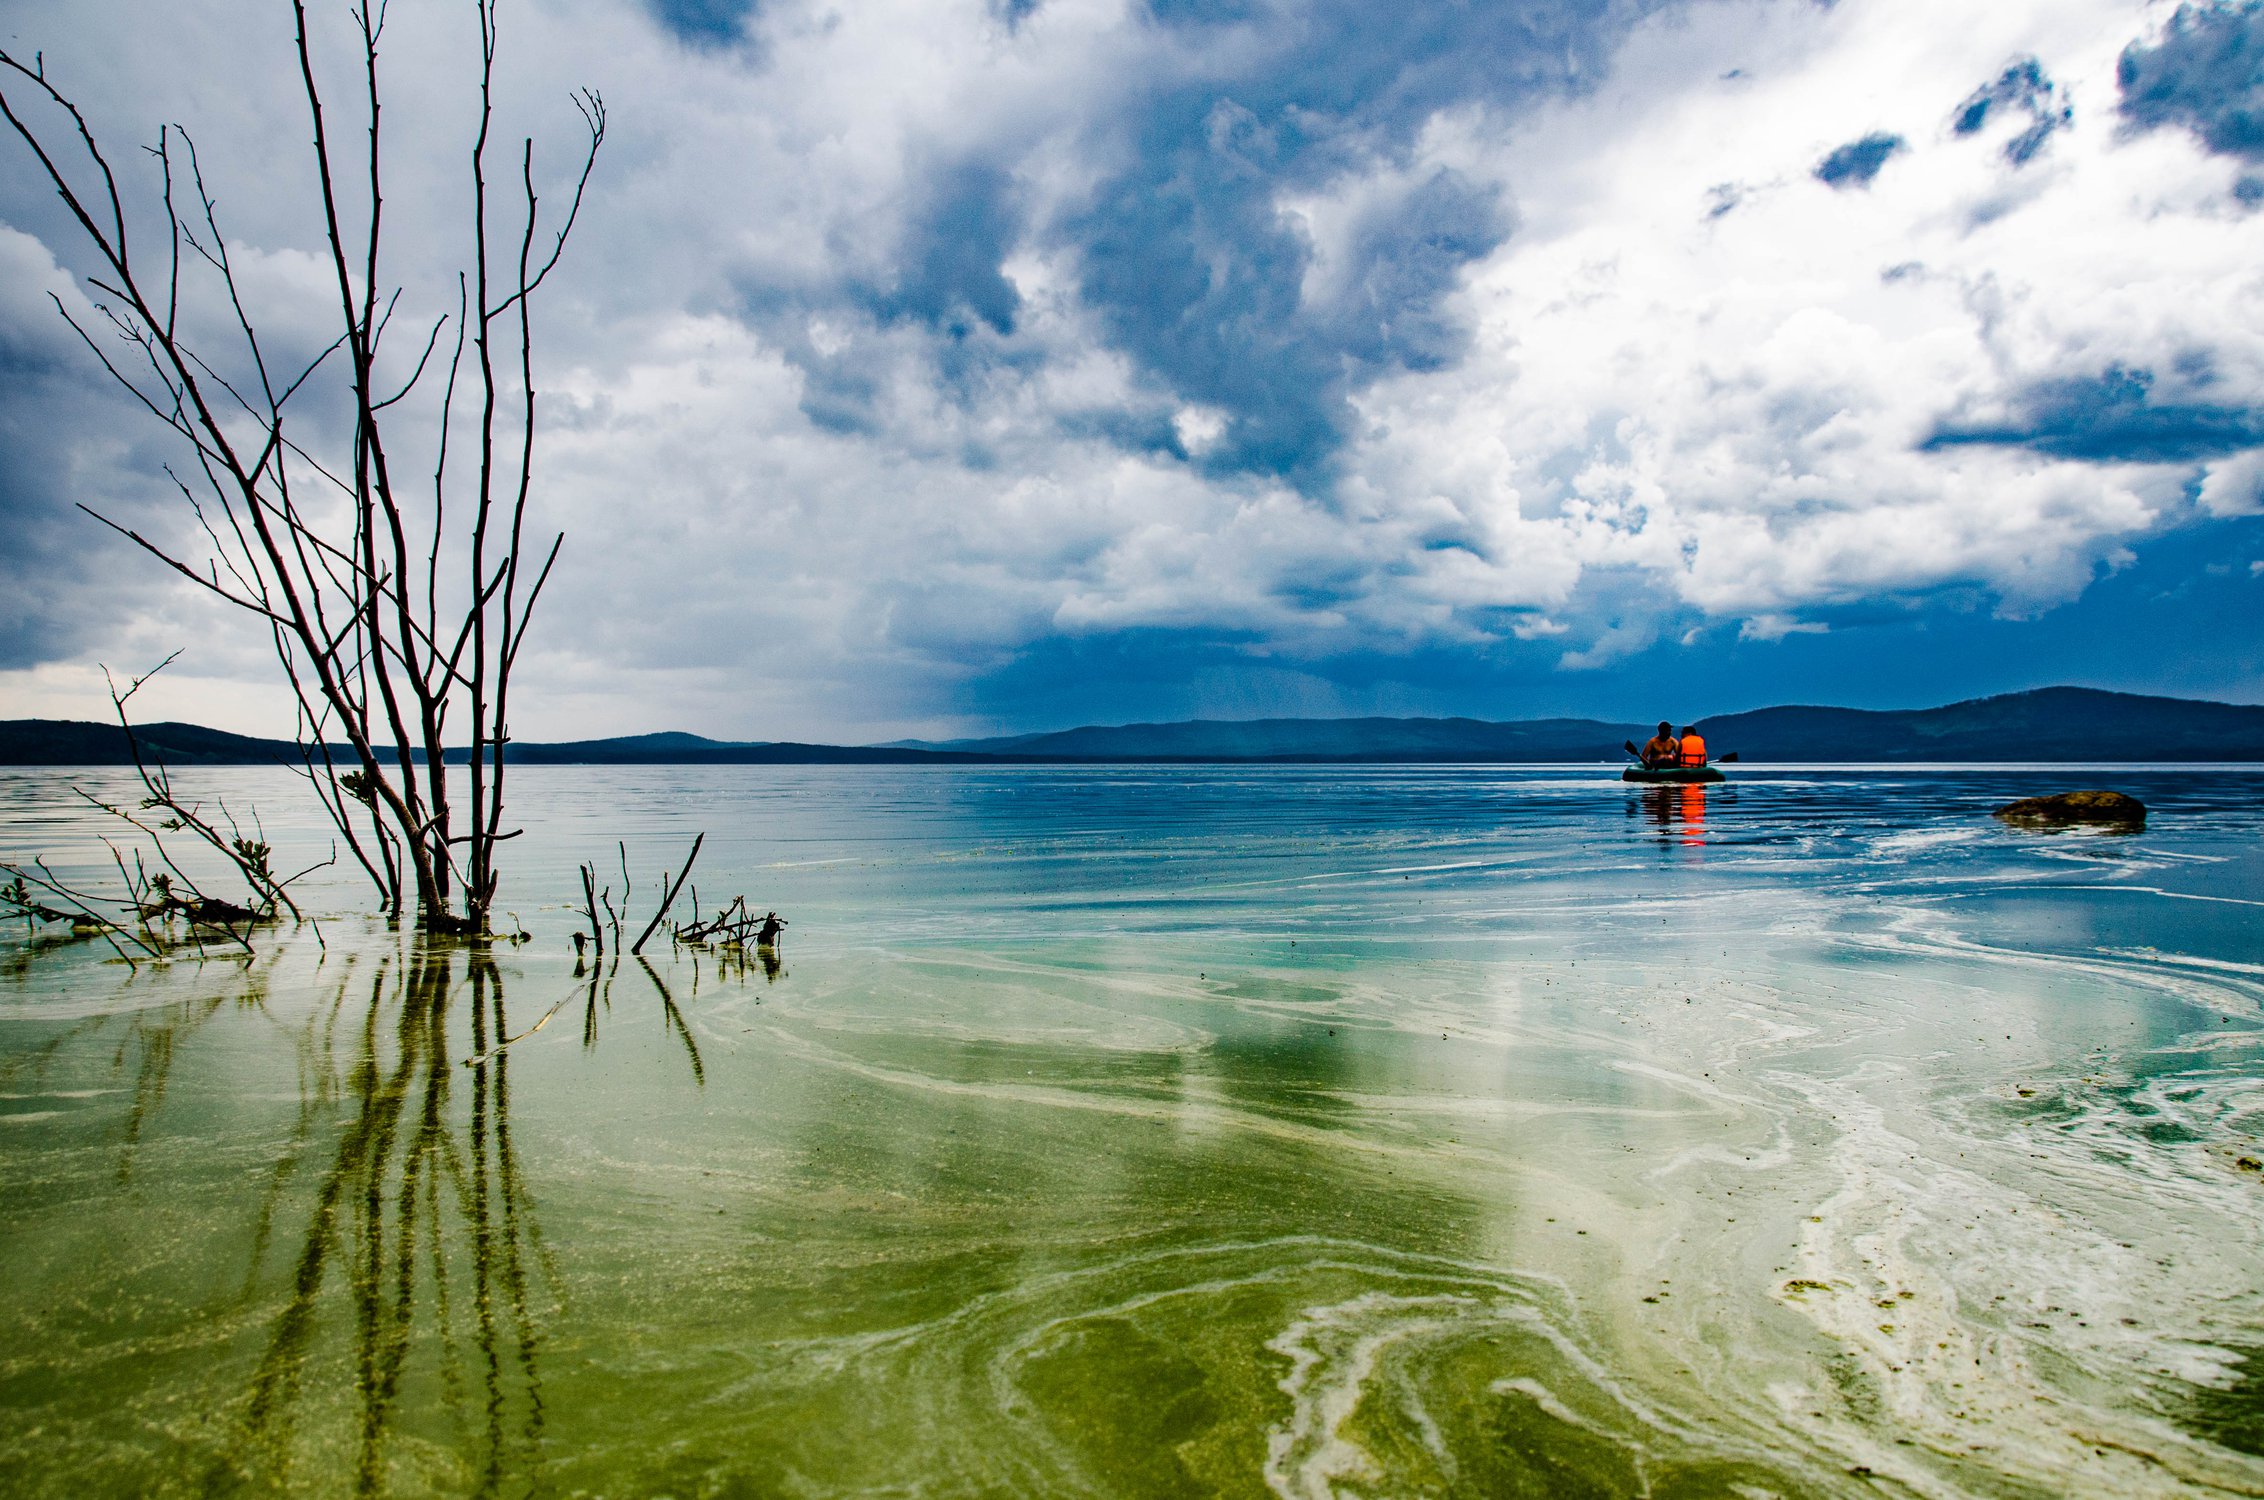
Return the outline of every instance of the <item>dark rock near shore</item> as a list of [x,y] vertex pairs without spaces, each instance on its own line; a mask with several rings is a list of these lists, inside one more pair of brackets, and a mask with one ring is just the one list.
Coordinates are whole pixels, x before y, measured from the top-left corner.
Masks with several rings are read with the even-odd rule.
[[2017,800],[1994,809],[1995,817],[2019,826],[2056,827],[2078,824],[2096,824],[2133,830],[2145,824],[2146,806],[2133,796],[2109,790],[2085,790]]

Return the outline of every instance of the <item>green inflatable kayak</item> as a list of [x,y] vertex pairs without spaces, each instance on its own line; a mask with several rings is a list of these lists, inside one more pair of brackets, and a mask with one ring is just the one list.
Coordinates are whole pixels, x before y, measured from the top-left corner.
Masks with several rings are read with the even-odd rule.
[[1649,769],[1632,766],[1623,771],[1623,781],[1634,783],[1680,785],[1724,782],[1727,778],[1714,765],[1694,767]]

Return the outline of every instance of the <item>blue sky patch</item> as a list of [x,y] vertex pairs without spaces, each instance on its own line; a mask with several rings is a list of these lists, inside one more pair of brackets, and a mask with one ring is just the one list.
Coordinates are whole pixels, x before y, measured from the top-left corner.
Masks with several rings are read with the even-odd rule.
[[[1875,132],[1836,148],[1821,160],[1812,172],[1816,179],[1836,189],[1867,187],[1891,157],[1906,147],[1901,136],[1881,131]],[[1728,210],[1725,206],[1716,210],[1717,214]]]
[[2038,60],[2032,57],[2014,61],[1995,79],[1970,95],[1952,117],[1952,131],[1961,137],[1978,133],[1993,119],[2019,113],[2027,121],[2003,146],[2004,160],[2017,167],[2026,164],[2038,154],[2054,132],[2067,126],[2073,119],[2072,106],[2064,102],[2056,85],[2044,72]]

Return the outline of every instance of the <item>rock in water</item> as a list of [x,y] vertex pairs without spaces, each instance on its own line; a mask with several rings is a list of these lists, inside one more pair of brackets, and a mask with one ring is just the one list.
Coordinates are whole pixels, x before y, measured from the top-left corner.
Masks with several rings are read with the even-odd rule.
[[2111,790],[2086,790],[2018,800],[1995,808],[1993,815],[2010,823],[2028,826],[2051,827],[2082,823],[2109,825],[2132,830],[2145,824],[2146,806],[2136,798]]

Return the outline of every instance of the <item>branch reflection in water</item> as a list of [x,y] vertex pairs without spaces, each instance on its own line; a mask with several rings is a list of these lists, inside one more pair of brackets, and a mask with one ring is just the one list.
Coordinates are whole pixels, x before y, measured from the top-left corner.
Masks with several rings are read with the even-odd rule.
[[[206,1490],[285,1484],[314,1463],[329,1477],[349,1463],[355,1492],[371,1495],[432,1484],[484,1494],[521,1489],[539,1466],[546,1413],[542,1374],[545,1323],[563,1309],[562,1280],[544,1240],[511,1136],[510,1045],[534,1033],[574,995],[571,991],[530,1026],[512,1031],[504,975],[482,947],[421,943],[346,966],[319,1003],[288,1024],[300,1077],[297,1120],[260,1197],[242,1296],[247,1305],[288,1265],[283,1307],[263,1322],[263,1351],[204,1480]],[[210,997],[128,1017],[128,1041],[141,1055],[119,1168],[130,1172],[142,1121],[160,1103],[177,1044],[230,1002]],[[682,1039],[695,1081],[704,1079],[697,1047],[667,987],[648,966],[667,1026]],[[595,1045],[597,1012],[616,974],[589,975],[585,1042]],[[264,1009],[257,975],[234,1003]],[[348,1339],[336,1340],[342,1301]]]

